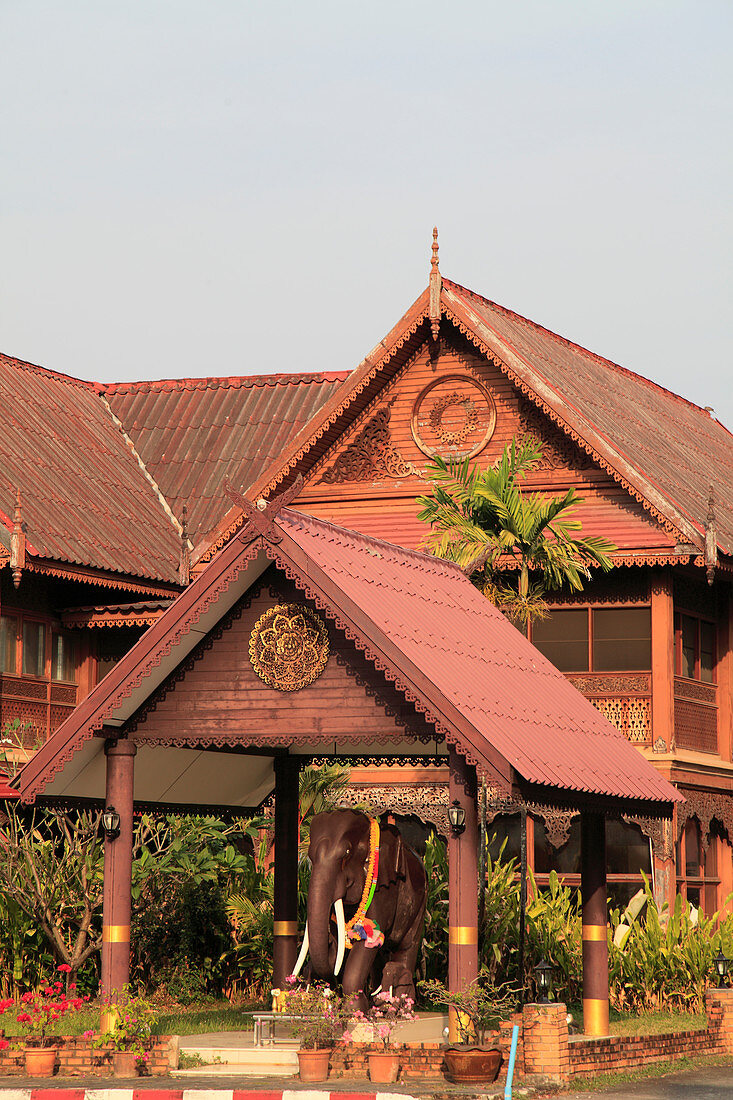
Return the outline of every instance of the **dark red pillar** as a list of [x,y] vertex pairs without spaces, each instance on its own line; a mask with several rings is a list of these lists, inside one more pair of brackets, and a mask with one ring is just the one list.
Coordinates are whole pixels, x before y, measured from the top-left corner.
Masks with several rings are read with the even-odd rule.
[[297,756],[276,757],[274,762],[275,776],[274,923],[273,958],[273,988],[285,989],[285,979],[292,971],[296,961],[298,946],[297,904],[298,900],[299,784],[299,762]]
[[[449,989],[453,991],[463,990],[478,975],[478,830],[476,770],[452,747],[449,751],[449,803],[457,802],[465,810],[465,830],[459,835],[450,833],[448,847],[449,875]],[[451,1012],[450,1022],[451,1042],[458,1039],[456,1020]]]
[[584,1032],[589,1036],[603,1036],[609,1034],[609,991],[607,925],[607,890],[605,818],[603,814],[583,811],[581,815],[581,874]]
[[101,970],[101,987],[102,995],[113,1000],[116,991],[121,990],[129,981],[130,959],[130,934],[134,773],[135,743],[125,740],[108,740],[105,746],[106,763],[106,809],[114,808],[120,816],[119,834],[111,839],[105,838],[104,855],[103,936]]

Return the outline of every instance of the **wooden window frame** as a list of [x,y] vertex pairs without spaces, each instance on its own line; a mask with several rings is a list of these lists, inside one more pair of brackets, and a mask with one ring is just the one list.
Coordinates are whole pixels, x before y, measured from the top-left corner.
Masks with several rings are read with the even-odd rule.
[[[675,676],[693,682],[717,684],[717,674],[718,652],[719,648],[717,622],[705,615],[683,609],[676,609],[674,615],[675,654],[674,659]],[[682,624],[683,616],[696,622],[694,671],[695,675],[691,677],[686,676],[683,671]],[[712,627],[713,641],[712,681],[703,680],[701,676],[701,626],[702,622]]]
[[[648,610],[650,615],[650,642],[651,640],[651,602],[647,601],[643,603],[603,605],[588,603],[580,603],[553,607],[548,605],[548,610],[551,616],[557,612],[585,610],[587,614],[588,667],[564,670],[563,675],[572,675],[576,673],[597,673],[601,675],[608,675],[641,672],[651,672],[651,659],[649,669],[631,668],[623,668],[611,670],[599,670],[595,669],[593,617],[595,611],[618,610]],[[529,641],[533,640],[532,624],[530,622],[528,634]]]

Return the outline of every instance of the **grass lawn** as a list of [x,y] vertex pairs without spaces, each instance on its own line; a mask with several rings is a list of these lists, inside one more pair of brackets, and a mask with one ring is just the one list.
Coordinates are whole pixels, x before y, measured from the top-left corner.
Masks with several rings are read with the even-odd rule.
[[[704,1030],[708,1024],[704,1013],[698,1014],[670,1011],[660,1011],[638,1014],[620,1013],[611,1008],[609,1029],[611,1035],[631,1036],[673,1033],[690,1030]],[[573,1018],[573,1024],[581,1034],[584,1020],[581,1005],[572,1005],[569,1009]]]
[[[204,1005],[170,1007],[158,1010],[158,1021],[154,1029],[156,1034],[171,1034],[186,1035],[222,1031],[251,1029],[253,1025],[251,1013],[253,1009],[233,1007],[227,1000]],[[100,1005],[86,1006],[78,1012],[70,1014],[57,1025],[48,1029],[48,1035],[79,1035],[88,1030],[98,1031],[100,1024]],[[0,1027],[4,1029],[6,1037],[10,1038],[25,1034],[23,1028],[16,1020],[17,1012],[11,1007],[0,1018]]]

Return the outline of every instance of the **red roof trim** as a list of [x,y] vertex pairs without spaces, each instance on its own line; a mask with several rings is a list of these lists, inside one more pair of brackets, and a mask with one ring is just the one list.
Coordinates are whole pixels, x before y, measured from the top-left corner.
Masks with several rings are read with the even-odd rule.
[[122,394],[127,393],[137,393],[158,390],[223,388],[257,388],[339,381],[344,381],[349,377],[350,371],[334,371],[330,372],[299,373],[293,374],[282,373],[267,375],[237,376],[210,376],[198,378],[190,378],[134,381],[102,384],[104,393]]
[[48,376],[64,383],[94,391],[100,392],[102,384],[81,379],[35,364],[4,354],[0,352],[0,361],[21,370]]

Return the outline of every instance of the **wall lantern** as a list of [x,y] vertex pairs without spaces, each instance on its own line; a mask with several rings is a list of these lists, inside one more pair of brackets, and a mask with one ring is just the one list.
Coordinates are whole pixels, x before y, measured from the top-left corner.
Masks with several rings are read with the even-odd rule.
[[458,836],[465,831],[465,825],[466,813],[464,809],[455,798],[448,809],[448,815],[451,831],[453,836]]
[[120,814],[111,806],[106,808],[102,816],[102,824],[105,837],[108,841],[112,841],[119,835],[120,829]]
[[549,994],[551,987],[553,967],[543,958],[534,968],[538,998],[538,1004],[549,1004]]
[[713,960],[719,980],[719,984],[723,984],[727,976],[730,960],[722,953],[722,944]]

